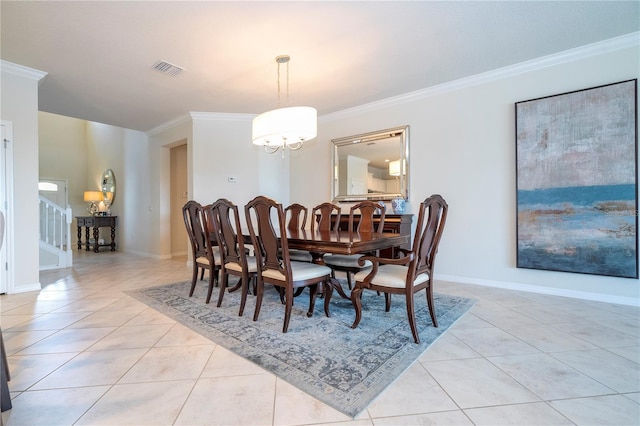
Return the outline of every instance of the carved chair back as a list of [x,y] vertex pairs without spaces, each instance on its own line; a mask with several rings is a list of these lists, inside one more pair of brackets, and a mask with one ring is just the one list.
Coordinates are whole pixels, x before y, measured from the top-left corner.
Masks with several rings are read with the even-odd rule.
[[288,218],[287,225],[287,229],[293,230],[300,229],[304,229],[306,225],[308,210],[307,208],[300,204],[294,203],[285,208],[285,214]]
[[[317,225],[317,230],[324,231],[338,230],[340,224],[341,210],[339,206],[328,202],[326,202],[312,208],[312,231],[315,231]],[[331,223],[335,217],[335,223]]]

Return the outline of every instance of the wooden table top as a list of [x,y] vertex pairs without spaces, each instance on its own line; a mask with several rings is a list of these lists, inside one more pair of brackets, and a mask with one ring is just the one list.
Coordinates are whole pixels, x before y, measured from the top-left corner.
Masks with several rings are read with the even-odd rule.
[[297,249],[320,253],[347,254],[353,254],[376,251],[391,247],[401,246],[409,242],[409,236],[396,233],[362,233],[343,231],[317,231],[313,232],[310,230],[287,230],[287,237],[288,245],[290,249]]

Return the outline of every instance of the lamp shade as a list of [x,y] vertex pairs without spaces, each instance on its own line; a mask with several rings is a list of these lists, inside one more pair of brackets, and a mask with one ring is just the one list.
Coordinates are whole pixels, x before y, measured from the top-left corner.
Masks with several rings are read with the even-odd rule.
[[253,119],[252,128],[252,140],[255,145],[277,146],[298,144],[315,138],[317,134],[317,110],[312,107],[288,107],[268,111],[257,116]]
[[84,201],[87,202],[98,202],[103,200],[102,193],[103,192],[97,191],[85,191],[84,194]]

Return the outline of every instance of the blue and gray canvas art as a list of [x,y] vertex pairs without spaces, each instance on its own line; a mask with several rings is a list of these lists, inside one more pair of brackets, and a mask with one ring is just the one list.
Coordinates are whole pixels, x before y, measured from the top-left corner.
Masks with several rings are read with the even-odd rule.
[[637,269],[636,240],[636,185],[608,185],[541,189],[518,191],[518,267],[607,275],[623,277],[635,277]]
[[635,278],[638,274],[637,229],[636,109],[636,80],[623,82],[565,94],[516,103],[517,152],[517,267]]

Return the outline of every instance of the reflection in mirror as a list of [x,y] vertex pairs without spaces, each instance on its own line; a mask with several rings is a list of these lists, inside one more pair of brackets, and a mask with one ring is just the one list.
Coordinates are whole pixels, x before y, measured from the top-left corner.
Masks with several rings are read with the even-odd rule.
[[334,144],[332,193],[334,202],[345,202],[367,200],[389,200],[400,197],[408,198],[409,125],[395,128],[346,137],[331,140]]
[[113,204],[115,197],[116,190],[116,186],[115,175],[111,169],[108,169],[103,172],[101,182],[101,188],[103,199],[103,203],[105,204],[107,212]]

